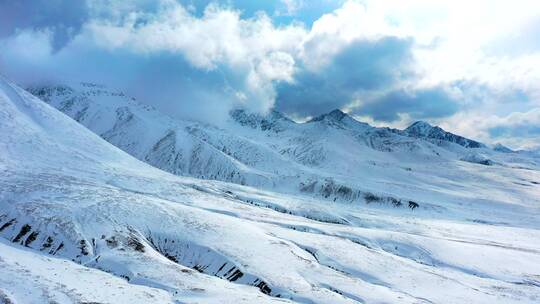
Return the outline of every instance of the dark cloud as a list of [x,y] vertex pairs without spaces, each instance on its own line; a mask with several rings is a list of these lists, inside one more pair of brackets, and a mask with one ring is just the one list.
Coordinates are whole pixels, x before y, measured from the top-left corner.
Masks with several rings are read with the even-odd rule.
[[353,108],[352,114],[371,116],[375,120],[390,122],[400,119],[399,114],[406,113],[413,119],[423,119],[447,117],[457,112],[459,108],[459,102],[450,96],[444,87],[438,87],[413,90],[409,91],[401,88],[403,81],[412,80],[416,76],[413,71],[414,60],[411,50],[415,41],[411,39],[392,37],[387,37],[374,41],[358,40],[344,49],[332,59],[330,63],[322,69],[315,72],[304,69],[295,76],[296,82],[292,84],[282,84],[278,86],[278,97],[276,103],[278,109],[300,116],[313,116],[337,108],[350,107],[352,101],[359,100],[363,102],[361,107]]
[[73,37],[80,31],[82,24],[88,19],[88,9],[85,1],[81,0],[0,0],[0,38],[8,37],[17,31],[26,29],[35,30],[48,30],[52,32],[52,46],[55,51],[62,47]]
[[376,120],[388,122],[399,120],[399,114],[408,114],[410,118],[415,119],[440,118],[449,116],[455,113],[459,110],[459,103],[446,92],[445,88],[441,87],[434,87],[436,88],[423,89],[411,92],[403,90],[398,90],[385,94],[381,97],[371,101],[354,110],[353,114],[370,116]]
[[[278,94],[276,105],[278,109],[299,115],[316,115],[348,104],[356,98],[358,94],[380,90],[390,87],[399,81],[411,76],[412,72],[411,67],[412,60],[411,48],[413,44],[413,40],[394,37],[388,37],[373,41],[360,40],[351,44],[334,57],[329,64],[322,69],[315,72],[303,69],[295,76],[295,82],[291,84],[284,83],[277,87]],[[305,48],[310,48],[309,43]]]

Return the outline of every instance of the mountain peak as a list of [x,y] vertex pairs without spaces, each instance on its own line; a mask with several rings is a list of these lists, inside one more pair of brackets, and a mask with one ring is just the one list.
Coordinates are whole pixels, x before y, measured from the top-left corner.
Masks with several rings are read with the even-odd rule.
[[451,142],[462,146],[468,148],[477,148],[486,147],[481,143],[473,140],[448,132],[437,126],[433,126],[425,121],[416,121],[404,130],[407,135],[412,137],[429,139],[436,140],[441,140]]
[[410,126],[405,129],[406,132],[411,133],[417,135],[425,136],[429,134],[431,132],[435,130],[445,132],[441,128],[434,126],[429,123],[425,121],[417,121],[413,123]]
[[345,117],[349,115],[347,114],[342,111],[338,109],[335,109],[333,110],[327,114],[327,116],[338,120],[342,120]]
[[313,122],[325,120],[338,121],[342,121],[344,118],[350,116],[339,109],[335,109],[325,114],[323,114],[312,119],[308,122]]

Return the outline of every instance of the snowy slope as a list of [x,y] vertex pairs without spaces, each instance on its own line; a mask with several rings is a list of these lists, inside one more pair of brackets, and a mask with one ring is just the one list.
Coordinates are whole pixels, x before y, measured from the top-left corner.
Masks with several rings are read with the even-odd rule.
[[7,240],[0,240],[0,282],[0,303],[87,303],[92,302],[109,303],[116,299],[121,299],[128,303],[169,303],[173,301],[170,294],[162,290],[139,285],[130,284],[125,280],[101,271],[82,266],[70,261],[36,253],[23,247],[9,244]]
[[[283,138],[268,131],[285,122],[281,121],[266,130],[238,125],[244,132],[242,136],[266,138],[265,147],[290,145],[290,153],[282,162],[299,157],[289,168],[305,170],[317,179],[323,173],[337,180],[349,179],[367,192],[358,203],[334,202],[308,192],[275,192],[276,187],[256,189],[235,184],[177,176],[161,171],[135,159],[23,90],[5,81],[0,81],[0,234],[5,240],[0,245],[0,296],[16,303],[25,303],[29,299],[52,299],[60,303],[94,302],[111,303],[131,303],[131,297],[141,293],[157,299],[153,302],[238,303],[292,302],[305,303],[537,303],[540,299],[540,215],[538,185],[533,183],[540,180],[534,161],[519,155],[512,163],[530,166],[525,169],[512,167],[506,156],[489,155],[497,161],[505,161],[504,165],[485,166],[452,159],[450,152],[430,143],[419,143],[421,153],[383,152],[361,142],[347,142],[358,127],[336,128],[337,124],[317,121],[296,128]],[[359,174],[339,175],[339,162],[322,161],[309,166],[308,150],[295,151],[295,139],[315,132],[308,147],[317,147],[327,155],[348,157],[357,151],[365,152],[366,163],[355,159],[356,170],[372,168]],[[350,151],[324,144],[324,136],[329,136],[334,143],[345,142],[354,149]],[[424,164],[419,161],[435,159],[431,149],[448,154],[448,159]],[[114,286],[97,296],[91,292],[101,285]],[[421,205],[414,210],[407,208],[412,198]],[[395,165],[400,157],[409,168]],[[70,281],[71,275],[81,276],[79,282]],[[113,299],[107,296],[113,289],[127,292],[115,292]],[[36,283],[27,284],[24,278],[31,278]],[[380,196],[384,191],[395,200]]]

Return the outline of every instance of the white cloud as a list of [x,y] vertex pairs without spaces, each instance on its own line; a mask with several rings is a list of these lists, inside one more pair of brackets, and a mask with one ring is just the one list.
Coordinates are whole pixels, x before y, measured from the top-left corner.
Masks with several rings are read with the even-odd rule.
[[[322,16],[315,22],[309,31],[295,24],[284,27],[275,27],[268,16],[262,15],[246,20],[240,18],[239,12],[212,5],[207,8],[201,18],[196,17],[175,2],[165,1],[157,12],[152,15],[132,13],[120,23],[96,21],[88,26],[105,47],[132,48],[141,52],[156,52],[165,50],[182,53],[196,67],[213,70],[217,65],[224,64],[246,71],[245,77],[246,91],[240,92],[244,102],[252,104],[252,109],[265,110],[271,108],[276,94],[273,83],[277,81],[293,82],[297,61],[301,60],[304,66],[313,70],[321,69],[346,47],[359,40],[373,41],[386,37],[412,37],[415,42],[412,51],[416,58],[417,77],[406,84],[408,88],[427,88],[463,80],[477,83],[490,91],[491,101],[482,100],[481,108],[492,115],[491,124],[502,123],[498,116],[511,113],[500,113],[498,96],[509,90],[520,90],[535,98],[540,97],[540,52],[512,57],[489,54],[489,47],[498,41],[503,41],[534,18],[540,7],[537,1],[443,1],[421,0],[398,2],[389,0],[363,1],[348,0],[341,8]],[[488,124],[478,122],[475,115],[467,118],[477,123],[478,133],[468,131],[469,126],[460,130],[459,123],[453,125],[459,132],[489,141]],[[404,113],[401,120],[393,124],[405,125],[411,118]],[[467,93],[456,89],[457,95],[462,94],[460,99],[467,100]],[[292,10],[298,2],[286,2]],[[466,113],[481,114],[470,104],[473,109]],[[138,25],[140,19],[145,20],[144,25]],[[471,114],[457,113],[457,117]],[[457,118],[447,120],[455,122]]]
[[[409,1],[375,0],[356,1],[350,0],[341,8],[320,18],[306,38],[302,59],[312,67],[319,68],[353,41],[359,39],[377,39],[384,36],[413,37],[415,44],[412,49],[415,59],[417,77],[403,84],[409,88],[427,88],[439,85],[450,87],[464,104],[464,109],[452,117],[432,120],[458,133],[489,142],[494,140],[511,141],[514,146],[531,146],[539,139],[534,136],[521,140],[495,138],[487,131],[496,127],[515,127],[519,124],[539,125],[536,114],[540,101],[540,39],[534,36],[540,23],[540,2],[523,0],[513,1],[498,0],[456,1],[413,0]],[[404,127],[412,118],[405,114],[391,125]],[[526,101],[516,101],[511,99],[512,92],[518,92],[528,97]],[[462,89],[454,84],[466,81],[474,88]],[[526,47],[526,52],[506,52]],[[362,117],[376,124],[381,124],[368,117]]]
[[306,36],[302,45],[302,49],[300,57],[308,68],[315,70],[320,68],[329,63],[334,56],[351,43],[359,39],[374,40],[390,35],[397,36],[397,32],[384,20],[384,15],[374,14],[363,4],[357,1],[346,1],[342,7],[330,13],[324,15],[314,22],[310,31]]
[[[487,143],[495,143],[499,142],[509,146],[515,149],[525,149],[537,146],[540,141],[540,107],[536,107],[524,112],[514,112],[504,116],[500,116],[477,109],[459,113],[446,120],[441,122],[442,127],[453,132],[477,139]],[[501,129],[505,131],[500,134],[492,134],[496,129]],[[531,132],[532,128],[538,132]]]
[[[72,41],[56,53],[51,46],[51,32],[48,28],[20,30],[13,36],[0,41],[0,64],[5,72],[32,77],[31,69],[52,75],[70,70],[70,76],[76,75],[77,57],[98,50],[101,57],[107,51],[114,53],[124,52],[145,58],[167,54],[184,58],[195,68],[204,71],[222,73],[227,84],[220,88],[239,102],[254,110],[264,111],[272,107],[276,94],[276,82],[298,82],[299,70],[306,68],[315,73],[320,72],[337,56],[357,41],[377,41],[389,36],[410,39],[414,74],[397,84],[391,84],[411,91],[439,86],[449,88],[463,103],[464,109],[450,118],[435,120],[463,134],[490,141],[490,135],[486,130],[497,124],[509,124],[502,118],[513,117],[512,112],[527,113],[540,106],[540,44],[534,42],[540,20],[540,1],[518,0],[435,1],[431,0],[348,0],[339,8],[320,17],[309,30],[296,23],[276,27],[271,17],[261,13],[246,19],[237,10],[212,4],[200,16],[173,0],[112,2],[100,0],[88,1],[88,17]],[[289,14],[298,13],[310,2],[299,0],[283,0]],[[509,100],[512,91],[518,91],[526,95],[528,100],[520,102]],[[404,125],[412,118],[404,112],[400,120],[392,124]],[[466,90],[454,84],[463,81],[478,87]],[[351,100],[340,103],[361,106],[362,102]],[[71,70],[62,66],[75,65]],[[470,131],[475,126],[479,131]],[[382,93],[378,91],[365,95]]]
[[291,81],[293,77],[294,57],[300,42],[305,35],[305,31],[301,26],[293,25],[282,27],[275,27],[269,17],[263,14],[251,19],[240,19],[240,12],[210,4],[199,19],[178,3],[171,1],[163,1],[156,12],[151,14],[134,12],[116,19],[94,20],[84,28],[85,34],[91,36],[96,44],[103,48],[116,49],[121,48],[143,53],[169,52],[182,54],[194,66],[203,69],[214,70],[221,64],[240,71],[245,70],[245,84],[248,91],[243,94],[252,105],[252,109],[265,111],[272,107],[275,95],[273,81]]

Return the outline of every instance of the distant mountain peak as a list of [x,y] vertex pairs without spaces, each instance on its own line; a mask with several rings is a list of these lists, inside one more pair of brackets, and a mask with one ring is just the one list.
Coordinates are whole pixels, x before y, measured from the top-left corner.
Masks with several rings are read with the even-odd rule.
[[333,110],[327,114],[327,116],[338,120],[342,120],[344,117],[348,116],[348,114],[338,109],[335,109]]
[[485,145],[479,142],[446,131],[438,126],[434,126],[424,121],[416,121],[404,130],[404,133],[409,136],[412,137],[436,140],[441,140],[454,143],[462,146],[468,148],[478,148],[485,147]]
[[325,120],[338,121],[342,121],[345,117],[349,117],[349,115],[338,109],[334,109],[328,113],[320,115],[316,117],[309,120],[309,122],[313,122]]

